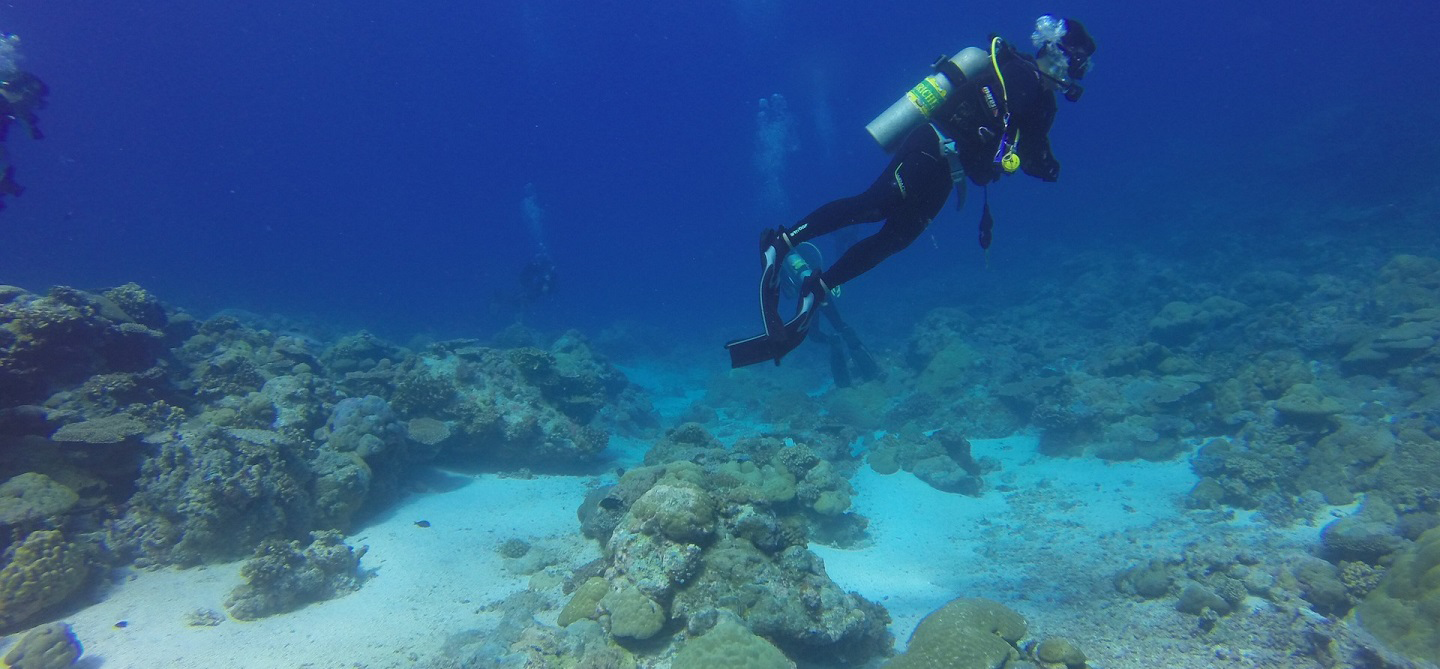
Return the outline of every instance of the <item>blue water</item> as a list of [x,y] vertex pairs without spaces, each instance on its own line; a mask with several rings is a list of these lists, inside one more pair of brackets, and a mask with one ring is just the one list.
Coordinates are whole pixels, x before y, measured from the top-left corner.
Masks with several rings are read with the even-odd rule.
[[[988,264],[975,243],[978,193],[962,213],[949,208],[912,249],[846,287],[852,313],[898,333],[933,306],[1001,300],[1020,281],[1065,281],[1064,260],[1089,249],[1138,248],[1183,255],[1184,243],[1243,237],[1262,263],[1269,235],[1291,240],[1331,210],[1394,205],[1437,175],[1433,38],[1426,32],[1440,15],[1432,2],[1252,2],[784,3],[776,1],[583,3],[570,1],[450,3],[138,0],[124,4],[51,0],[11,4],[0,10],[0,30],[21,35],[27,66],[53,89],[40,143],[13,132],[7,145],[26,193],[0,213],[0,281],[38,290],[55,283],[95,289],[131,281],[201,315],[229,306],[399,335],[485,336],[517,318],[496,296],[514,293],[517,273],[542,236],[559,266],[560,291],[525,317],[541,327],[598,329],[623,319],[674,330],[688,341],[715,345],[759,328],[754,306],[755,241],[761,228],[791,222],[825,200],[860,191],[887,161],[862,126],[922,76],[935,56],[982,42],[991,31],[1026,44],[1034,17],[1048,11],[1082,19],[1100,44],[1083,101],[1062,106],[1050,139],[1063,170],[1056,185],[1013,176],[990,190],[998,228]],[[1368,226],[1339,233],[1433,245],[1432,232]]]

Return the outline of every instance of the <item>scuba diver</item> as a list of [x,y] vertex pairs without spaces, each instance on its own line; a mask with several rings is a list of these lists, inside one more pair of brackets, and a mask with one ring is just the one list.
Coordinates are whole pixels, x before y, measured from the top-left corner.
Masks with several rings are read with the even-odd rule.
[[542,248],[522,269],[520,275],[520,290],[517,296],[517,302],[523,305],[528,305],[536,303],[548,297],[556,289],[557,275],[554,264],[546,250]]
[[489,305],[491,315],[498,316],[505,314],[513,315],[517,320],[521,320],[541,303],[551,298],[557,288],[558,275],[555,265],[547,251],[542,247],[521,267],[517,277],[517,285],[511,290],[500,290],[492,294]]
[[547,251],[543,247],[521,267],[517,277],[517,285],[513,290],[497,291],[490,297],[490,313],[495,316],[510,314],[520,321],[541,303],[550,298],[557,288],[557,273],[555,265]]
[[[1037,51],[1033,57],[993,34],[986,49],[969,47],[932,65],[933,72],[866,127],[881,146],[896,155],[865,192],[824,204],[791,227],[764,231],[760,243],[762,266],[760,289],[764,334],[727,343],[733,369],[773,359],[776,364],[809,335],[813,315],[845,283],[871,269],[918,238],[943,207],[953,187],[957,195],[957,208],[965,203],[965,177],[981,188],[1016,170],[1051,183],[1058,178],[1059,164],[1051,152],[1048,136],[1057,108],[1055,91],[1074,103],[1084,91],[1077,82],[1089,72],[1096,45],[1082,24],[1073,19],[1045,15],[1038,18],[1032,40]],[[796,315],[786,322],[779,313],[781,266],[785,258],[805,242],[855,224],[886,221],[876,233],[852,245],[831,267],[807,275],[800,289]],[[987,195],[979,227],[979,245],[988,251],[993,233]]]
[[[835,300],[829,299],[817,307],[835,332],[825,332],[817,323],[810,332],[810,337],[828,346],[830,364],[836,387],[843,388],[850,387],[857,376],[860,382],[881,379],[885,375],[851,326],[843,320]],[[784,260],[782,274],[782,292],[788,297],[798,296],[807,278],[824,265],[819,248],[810,242],[802,242]]]
[[12,125],[17,122],[24,126],[32,139],[40,140],[44,136],[38,126],[39,119],[36,111],[46,106],[49,87],[35,75],[19,68],[16,64],[19,58],[18,48],[19,38],[14,35],[0,36],[0,163],[4,168],[0,175],[0,209],[4,208],[3,195],[20,196],[25,189],[13,180],[14,168],[9,163],[8,153],[4,146]]

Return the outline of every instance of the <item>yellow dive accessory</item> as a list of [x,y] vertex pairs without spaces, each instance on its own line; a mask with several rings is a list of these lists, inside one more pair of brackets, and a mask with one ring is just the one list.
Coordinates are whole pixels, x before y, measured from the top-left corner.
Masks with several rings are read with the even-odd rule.
[[1003,127],[1000,146],[997,153],[997,160],[1007,173],[1012,173],[1019,169],[1021,162],[1015,148],[1019,140],[1019,132],[1017,128],[1013,140],[1008,140],[1010,125],[1010,113],[1008,105],[1008,92],[1004,78],[998,64],[997,47],[1001,40],[997,35],[991,39],[989,54],[991,63],[1002,90],[1002,98],[1005,111],[1003,117]]
[[1014,173],[1020,166],[1020,159],[1012,147],[1002,158],[1001,164],[1004,170],[1008,173]]

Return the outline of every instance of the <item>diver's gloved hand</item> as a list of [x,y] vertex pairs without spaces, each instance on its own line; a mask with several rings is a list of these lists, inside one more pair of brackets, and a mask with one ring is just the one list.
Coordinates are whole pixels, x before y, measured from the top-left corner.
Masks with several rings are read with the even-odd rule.
[[1041,179],[1046,182],[1057,182],[1060,169],[1060,163],[1048,154],[1044,160],[1022,163],[1022,167],[1026,174]]
[[770,249],[775,249],[775,259],[781,260],[793,250],[793,244],[783,227],[763,230],[760,241],[760,251],[763,257]]
[[810,306],[812,311],[828,302],[832,295],[832,288],[826,284],[818,273],[809,273],[803,278],[800,289],[801,304],[805,305],[805,297],[812,295],[816,298]]

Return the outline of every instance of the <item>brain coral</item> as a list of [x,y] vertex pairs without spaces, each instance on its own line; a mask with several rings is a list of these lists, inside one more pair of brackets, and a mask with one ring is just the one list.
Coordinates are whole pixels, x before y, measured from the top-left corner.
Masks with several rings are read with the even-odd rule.
[[0,629],[22,622],[47,608],[63,601],[84,583],[86,572],[83,550],[66,541],[60,531],[35,531],[7,552],[8,562],[0,572]]
[[1020,657],[1016,643],[1027,634],[1027,624],[1022,616],[996,602],[984,599],[961,598],[953,601],[928,615],[913,633],[905,653],[884,664],[885,669],[990,669],[1001,666]]
[[672,662],[672,669],[792,669],[796,666],[777,648],[764,639],[752,633],[742,625],[726,618],[701,637],[690,639],[678,652]]
[[620,589],[612,591],[602,597],[599,604],[610,614],[610,633],[617,637],[628,637],[636,639],[647,639],[658,633],[668,619],[664,608],[632,586],[626,586]]
[[581,619],[594,618],[597,614],[597,609],[602,599],[611,592],[609,584],[604,578],[596,576],[590,578],[577,589],[571,599],[561,611],[557,620],[558,625],[565,627]]
[[68,624],[56,622],[33,629],[24,635],[6,654],[3,659],[3,665],[11,669],[59,669],[72,666],[83,652],[83,648]]
[[71,489],[42,474],[27,471],[0,485],[0,526],[21,524],[63,514],[78,502],[79,496]]
[[715,518],[714,504],[708,493],[698,486],[680,481],[662,481],[637,499],[631,507],[630,512],[642,525],[648,533],[657,531],[671,540],[692,543],[700,542],[712,534]]
[[1419,660],[1440,663],[1440,528],[1434,528],[1421,535],[1414,546],[1400,554],[1380,584],[1357,608],[1358,617],[1364,627],[1397,650]]

